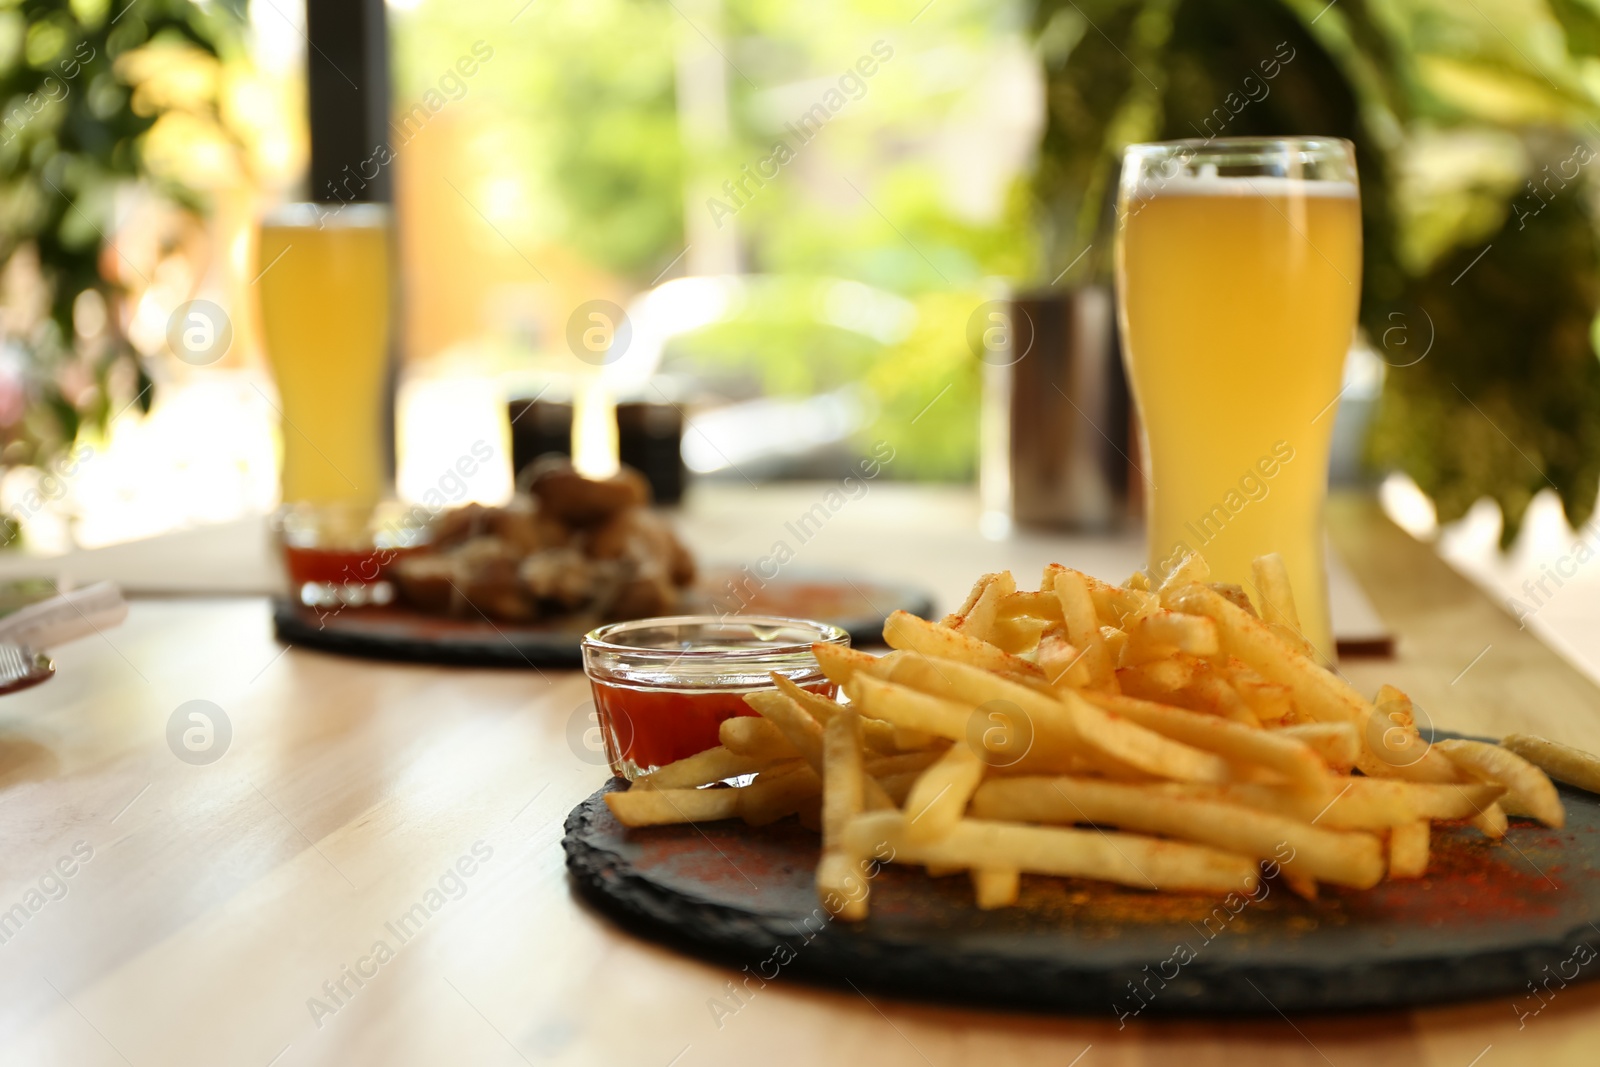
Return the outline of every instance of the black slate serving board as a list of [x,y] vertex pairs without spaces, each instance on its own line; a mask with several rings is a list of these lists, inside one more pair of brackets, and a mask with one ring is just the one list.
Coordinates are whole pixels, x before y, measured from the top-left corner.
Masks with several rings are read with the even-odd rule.
[[638,934],[729,964],[752,986],[789,977],[907,997],[1130,1019],[1172,1015],[1246,1015],[1407,1007],[1470,998],[1499,997],[1508,1016],[1535,1012],[1562,985],[1600,976],[1600,798],[1563,787],[1569,824],[1554,831],[1517,819],[1505,842],[1491,843],[1466,825],[1436,826],[1430,875],[1359,892],[1325,888],[1318,902],[1303,902],[1275,880],[1236,911],[1212,898],[1164,896],[1083,881],[1024,875],[1020,907],[984,912],[975,909],[966,877],[929,878],[920,868],[886,864],[872,881],[871,917],[860,925],[831,921],[819,910],[812,882],[818,838],[791,819],[756,831],[734,822],[627,830],[612,818],[602,796],[625,784],[615,780],[570,812],[563,843],[574,887],[595,907]]
[[[280,642],[352,656],[437,664],[526,668],[581,668],[580,641],[600,620],[575,618],[530,625],[495,622],[484,617],[452,618],[428,615],[404,607],[331,610],[311,608],[281,597],[272,604],[275,635]],[[693,595],[682,613],[739,611],[816,619],[843,627],[857,646],[880,644],[885,617],[899,608],[925,617],[933,615],[932,599],[922,590],[860,578],[800,574],[765,581],[758,590],[744,592],[736,602],[710,591]],[[722,590],[725,574],[711,573],[701,585],[704,590]]]

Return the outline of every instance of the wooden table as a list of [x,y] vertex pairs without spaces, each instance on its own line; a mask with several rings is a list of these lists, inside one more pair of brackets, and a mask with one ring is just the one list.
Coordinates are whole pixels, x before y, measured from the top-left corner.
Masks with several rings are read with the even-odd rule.
[[[1420,1012],[1243,1022],[1116,1022],[951,1009],[774,981],[719,1025],[707,1005],[734,975],[619,932],[572,898],[559,845],[563,816],[605,777],[590,751],[571,740],[587,708],[582,676],[556,672],[451,670],[344,660],[275,645],[261,598],[139,600],[123,628],[60,650],[60,677],[45,687],[0,701],[0,910],[23,904],[0,943],[0,1064],[261,1067],[306,1064],[823,1064],[856,1062],[913,1067],[967,1063],[1250,1065],[1590,1065],[1600,1034],[1600,984],[1568,988],[1520,1029],[1508,998]],[[1410,691],[1441,726],[1491,733],[1527,728],[1600,750],[1600,692],[1364,501],[1339,501],[1329,515],[1337,545],[1401,640],[1399,660],[1346,666],[1365,691],[1388,679]],[[233,733],[224,758],[205,766],[180,762],[166,743],[169,720],[181,704],[198,698],[223,709]],[[1002,543],[918,564],[941,593],[1013,554],[1031,572],[1037,540],[1019,548]],[[900,526],[857,524],[846,548],[861,559],[894,558],[895,538],[916,537],[915,514],[896,508]]]

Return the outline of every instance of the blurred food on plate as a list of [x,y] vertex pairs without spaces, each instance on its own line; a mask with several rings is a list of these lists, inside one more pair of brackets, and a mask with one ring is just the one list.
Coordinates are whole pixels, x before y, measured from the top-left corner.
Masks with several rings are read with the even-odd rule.
[[523,472],[514,500],[503,506],[468,505],[442,513],[433,520],[429,546],[396,562],[393,573],[405,603],[429,613],[522,622],[561,617],[627,619],[673,612],[696,575],[695,561],[662,513],[652,509],[650,487],[639,473],[626,467],[604,480],[585,477],[563,456],[540,458]]

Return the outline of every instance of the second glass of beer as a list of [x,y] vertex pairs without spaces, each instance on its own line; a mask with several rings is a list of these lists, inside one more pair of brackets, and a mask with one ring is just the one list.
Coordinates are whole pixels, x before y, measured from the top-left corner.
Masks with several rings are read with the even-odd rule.
[[388,484],[386,417],[390,308],[390,232],[388,208],[377,204],[321,205],[295,203],[267,217],[261,227],[256,269],[265,344],[278,389],[283,453],[281,479],[283,503],[348,504],[352,510],[370,509],[385,495]]

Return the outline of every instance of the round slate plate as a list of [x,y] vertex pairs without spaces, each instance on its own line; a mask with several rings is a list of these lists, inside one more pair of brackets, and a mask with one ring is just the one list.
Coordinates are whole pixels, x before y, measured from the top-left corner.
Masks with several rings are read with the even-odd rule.
[[872,881],[871,918],[860,924],[829,921],[812,888],[818,838],[791,819],[757,831],[734,822],[627,830],[612,818],[602,796],[623,783],[615,781],[571,811],[563,842],[572,879],[584,899],[638,934],[747,970],[747,984],[789,976],[900,996],[1125,1018],[1206,1013],[1238,1015],[1402,1007],[1477,997],[1502,996],[1508,1013],[1539,1010],[1528,983],[1582,981],[1600,972],[1600,797],[1563,788],[1569,823],[1557,832],[1517,819],[1505,842],[1494,845],[1463,824],[1435,828],[1430,876],[1358,892],[1324,888],[1320,901],[1304,902],[1270,879],[1252,901],[1152,894],[1084,881],[1024,875],[1019,907],[978,912],[966,877],[929,878],[920,868],[886,864]]
[[[483,617],[464,619],[428,615],[402,607],[318,610],[279,597],[273,604],[274,631],[281,642],[354,656],[452,665],[581,668],[580,641],[599,621],[576,617],[539,625],[500,624]],[[898,608],[927,617],[934,611],[930,596],[913,588],[864,579],[830,575],[785,576],[757,584],[749,576],[730,571],[712,571],[690,597],[683,613],[733,611],[816,619],[843,627],[856,645],[880,645],[886,616]]]

